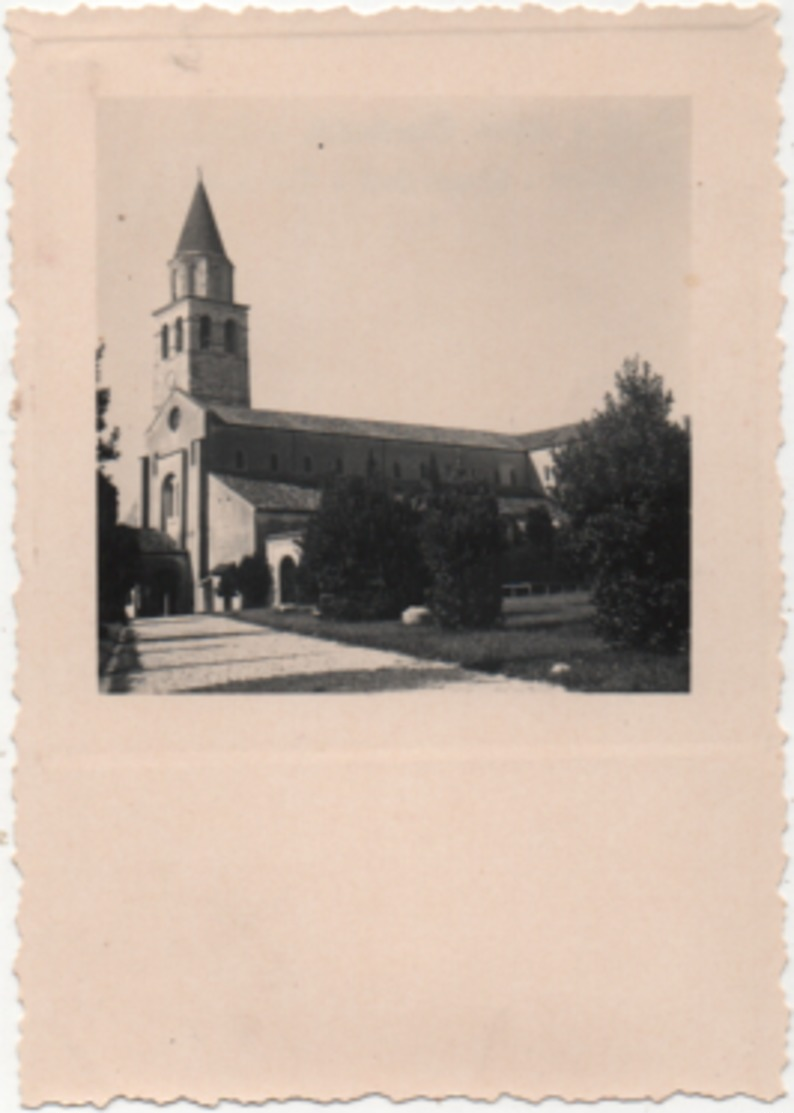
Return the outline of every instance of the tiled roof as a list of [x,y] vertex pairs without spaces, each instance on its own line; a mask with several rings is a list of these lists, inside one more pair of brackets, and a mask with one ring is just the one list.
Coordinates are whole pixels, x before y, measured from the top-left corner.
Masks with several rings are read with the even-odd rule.
[[575,424],[570,424],[536,432],[517,435],[516,439],[523,448],[529,452],[559,447],[576,438],[579,426]]
[[423,444],[524,451],[525,447],[520,437],[485,431],[316,415],[291,412],[252,409],[213,405],[208,407],[224,424],[324,434],[339,434],[380,439],[410,441]]
[[225,256],[225,251],[209,200],[202,181],[198,181],[176,250],[177,255],[184,253],[215,254]]
[[319,507],[321,496],[320,490],[301,487],[296,485],[238,475],[216,474],[216,478],[249,503],[261,510],[312,512]]

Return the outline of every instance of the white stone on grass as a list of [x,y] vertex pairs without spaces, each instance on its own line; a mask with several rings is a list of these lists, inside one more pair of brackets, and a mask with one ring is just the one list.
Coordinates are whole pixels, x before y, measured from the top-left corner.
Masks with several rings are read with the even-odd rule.
[[430,611],[427,607],[421,606],[411,606],[402,611],[401,620],[404,625],[411,626],[428,625],[432,620],[432,616]]

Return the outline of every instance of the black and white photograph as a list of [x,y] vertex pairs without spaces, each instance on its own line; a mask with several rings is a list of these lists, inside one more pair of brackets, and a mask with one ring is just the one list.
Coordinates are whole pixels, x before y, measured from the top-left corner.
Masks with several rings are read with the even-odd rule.
[[12,1035],[24,1107],[353,1103],[371,1113],[397,1102],[469,1111],[475,1102],[602,1104],[776,1103],[791,1088],[784,928],[786,803],[781,694],[784,597],[780,463],[787,455],[780,387],[785,163],[779,99],[783,70],[775,9],[718,5],[553,13],[548,8],[281,12],[96,7],[55,16],[20,9],[11,15],[13,317],[18,664],[14,679],[13,832],[0,849],[20,891],[11,986],[17,1018]]
[[371,100],[107,100],[98,109],[97,567],[100,687],[108,693],[364,692],[467,685],[540,686],[591,692],[687,692],[690,684],[690,107],[686,98],[495,98]]

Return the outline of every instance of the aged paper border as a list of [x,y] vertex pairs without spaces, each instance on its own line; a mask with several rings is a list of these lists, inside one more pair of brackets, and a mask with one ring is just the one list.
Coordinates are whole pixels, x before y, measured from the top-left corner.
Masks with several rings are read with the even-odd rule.
[[[775,703],[774,694],[776,682],[776,671],[774,666],[775,642],[775,593],[774,576],[770,581],[771,596],[766,589],[764,580],[764,590],[752,595],[753,601],[760,604],[761,614],[754,616],[742,614],[741,628],[747,638],[748,652],[742,655],[741,664],[751,669],[752,680],[758,681],[751,694],[746,696],[747,674],[736,661],[729,661],[727,651],[714,634],[714,630],[722,630],[718,592],[721,585],[719,575],[716,583],[705,587],[701,597],[703,604],[699,616],[696,615],[696,646],[698,639],[698,629],[709,633],[708,644],[714,646],[714,652],[707,661],[702,653],[696,649],[696,690],[688,705],[685,700],[668,700],[662,712],[658,699],[643,696],[643,706],[621,700],[605,700],[603,706],[594,714],[591,707],[585,708],[581,701],[574,700],[565,710],[566,717],[575,719],[577,715],[586,716],[589,738],[576,737],[576,741],[567,740],[562,747],[556,746],[552,754],[546,752],[545,756],[553,761],[575,762],[592,761],[597,757],[600,763],[608,756],[614,760],[636,766],[638,759],[636,749],[631,746],[628,731],[634,737],[639,731],[652,747],[654,739],[653,720],[664,716],[666,729],[664,733],[667,737],[660,740],[667,746],[667,757],[674,753],[676,763],[690,764],[694,760],[691,750],[687,752],[686,741],[692,742],[691,704],[696,702],[698,716],[702,715],[710,733],[708,738],[699,737],[698,760],[706,756],[718,764],[712,766],[712,774],[719,765],[729,779],[720,787],[727,792],[730,784],[735,790],[738,786],[737,778],[741,778],[744,794],[741,798],[748,810],[744,817],[747,822],[752,814],[752,807],[763,799],[768,803],[774,796],[774,786],[780,782],[778,743],[776,732],[772,729],[765,745],[756,750],[749,739],[757,737],[756,731],[759,726],[769,722],[769,710]],[[24,517],[20,526],[21,551],[26,580],[20,602],[20,609],[23,630],[22,645],[22,665],[19,685],[24,707],[19,736],[20,754],[26,761],[35,762],[38,775],[45,770],[54,789],[56,781],[60,790],[55,793],[52,801],[63,807],[69,799],[73,807],[77,805],[79,798],[78,792],[85,791],[85,779],[90,770],[91,776],[104,775],[106,779],[105,792],[109,785],[117,784],[124,770],[133,775],[147,769],[150,774],[155,770],[168,768],[175,770],[195,769],[198,764],[209,777],[220,769],[221,757],[209,747],[203,747],[201,751],[182,745],[170,749],[166,757],[149,747],[139,745],[133,753],[128,746],[105,746],[104,741],[109,727],[113,730],[118,726],[100,718],[106,713],[103,708],[97,707],[96,712],[101,721],[97,721],[96,732],[87,745],[82,745],[75,750],[73,744],[76,737],[84,737],[84,718],[86,705],[90,702],[87,689],[81,683],[89,675],[93,680],[93,672],[85,668],[92,647],[86,645],[86,657],[82,653],[83,647],[75,647],[75,660],[70,660],[61,675],[55,678],[55,691],[49,685],[46,697],[43,688],[42,665],[52,658],[36,657],[36,647],[31,647],[30,640],[36,635],[41,647],[46,644],[48,653],[53,654],[53,634],[49,630],[53,613],[67,623],[78,622],[79,609],[77,599],[64,600],[48,595],[48,606],[55,608],[45,617],[40,606],[31,604],[32,597],[46,584],[47,560],[54,557],[55,541],[51,535],[44,541],[32,534],[44,527],[37,515],[37,521],[27,523],[31,532],[23,532]],[[298,722],[286,732],[281,721],[275,718],[280,712],[274,705],[272,725],[277,735],[271,757],[273,762],[294,769],[299,769],[308,775],[313,767],[335,768],[352,758],[358,763],[374,766],[393,760],[399,765],[412,764],[417,770],[431,762],[441,762],[449,770],[450,764],[462,763],[474,770],[486,760],[482,752],[480,727],[482,723],[466,724],[470,731],[461,730],[462,736],[452,740],[449,736],[449,721],[447,709],[441,705],[431,709],[427,703],[415,712],[416,718],[412,721],[410,709],[405,708],[406,713],[401,729],[411,737],[420,737],[423,727],[427,735],[428,713],[431,726],[429,736],[434,748],[431,757],[425,745],[406,748],[397,732],[385,730],[379,741],[378,751],[374,754],[370,743],[370,735],[367,723],[356,706],[351,704],[344,708],[344,725],[347,735],[345,746],[330,753],[328,747],[318,735],[312,736],[312,724],[302,719],[300,710],[293,718]],[[31,476],[37,475],[37,466],[32,462],[34,453],[33,434],[34,428],[39,438],[46,431],[48,445],[52,445],[52,450],[63,449],[58,454],[63,474],[60,480],[68,491],[74,484],[74,480],[80,473],[82,459],[79,446],[74,443],[67,444],[55,423],[57,405],[61,417],[74,403],[70,401],[73,380],[65,376],[65,381],[55,387],[52,398],[43,399],[41,391],[36,389],[36,384],[29,376],[27,393],[24,375],[25,359],[28,366],[38,365],[40,360],[48,361],[57,354],[50,346],[53,340],[34,328],[26,334],[24,322],[21,334],[19,362],[23,370],[22,411],[18,457],[20,465],[20,494],[24,504],[26,481],[30,484],[29,491],[34,489]],[[699,449],[696,437],[696,452],[701,452],[701,461],[706,460],[706,465],[700,464],[695,467],[720,468],[723,474],[738,481],[734,487],[733,508],[740,507],[749,511],[751,500],[755,499],[754,510],[759,514],[766,531],[763,535],[763,553],[773,553],[776,547],[777,509],[777,493],[771,469],[764,470],[753,453],[743,444],[737,444],[736,458],[728,459],[723,445],[719,443],[720,432],[708,418],[704,386],[701,412],[695,409],[696,428],[704,430],[704,446]],[[25,281],[34,281],[36,290],[35,300],[36,310],[46,302],[49,321],[54,322],[58,336],[67,342],[60,347],[62,353],[67,351],[75,357],[74,361],[60,357],[71,366],[78,367],[83,354],[90,348],[90,342],[93,332],[87,332],[88,342],[80,334],[74,323],[77,319],[89,321],[92,310],[85,290],[69,290],[70,295],[74,295],[74,304],[62,297],[60,302],[52,296],[58,286],[59,294],[63,293],[63,287],[58,285],[58,278],[63,276],[65,267],[77,260],[72,259],[73,244],[61,238],[59,245],[64,256],[39,260],[40,265],[33,269],[27,268],[24,254],[17,271],[16,287],[24,304],[25,292]],[[703,361],[703,366],[709,369],[705,374],[709,387],[714,388],[726,411],[731,414],[738,414],[740,410],[739,398],[735,395],[741,388],[734,376],[723,370],[722,376],[718,381],[712,377],[714,368],[718,365],[723,368],[735,366],[730,359],[720,361],[717,357],[721,352],[719,343],[710,349],[709,341],[713,342],[719,331],[717,325],[726,323],[726,297],[735,292],[735,277],[730,270],[718,278],[716,269],[710,270],[705,266],[702,271],[695,267],[693,273],[703,276],[705,288],[698,311],[700,326],[698,336],[703,346],[700,351]],[[735,322],[735,337],[741,336],[744,343],[754,353],[764,353],[762,365],[769,368],[769,377],[765,381],[763,405],[753,410],[757,398],[751,400],[747,392],[742,397],[741,412],[750,415],[751,430],[757,433],[761,444],[774,444],[777,418],[776,399],[774,395],[774,374],[776,366],[776,346],[773,341],[774,327],[766,332],[770,320],[774,322],[776,304],[779,311],[779,301],[775,291],[770,290],[770,301],[774,301],[775,305],[763,305],[762,309],[753,320],[742,318]],[[510,727],[510,718],[502,708],[475,709],[467,706],[466,711],[467,719],[471,719],[476,713],[485,713],[490,718],[494,714],[503,717],[505,734],[497,746],[487,753],[487,763],[492,763],[497,755],[500,762],[525,762],[528,758],[521,752],[520,739],[506,737]],[[762,857],[751,859],[755,865],[765,861],[763,874],[756,874],[756,881],[760,884],[763,878],[767,882],[763,892],[770,893],[769,882],[780,865],[779,855],[775,853],[775,847],[770,843],[763,847],[753,847],[753,853]],[[702,505],[698,508],[698,491],[696,478],[696,524],[702,520],[704,532],[700,535],[706,538],[706,546],[702,551],[707,553],[709,543],[720,538],[719,519],[715,518],[715,508]],[[539,707],[535,704],[531,710],[537,717],[532,739],[540,737],[545,734],[550,736],[559,724],[559,706]],[[62,550],[60,558],[68,574],[75,576],[73,582],[80,585],[74,596],[85,599],[90,586],[84,573],[80,553],[76,552],[64,557]],[[729,569],[733,573],[745,573],[758,567],[754,562],[759,558],[751,541],[741,552]],[[76,178],[65,164],[58,162],[59,169],[65,170],[65,174],[58,177],[71,201],[76,202],[78,211],[85,211],[85,197],[80,197],[75,190]],[[778,249],[778,236],[779,218],[776,225],[774,218],[776,214],[770,212],[769,227],[763,226],[767,237],[760,246],[762,252],[770,251],[772,258]],[[715,248],[715,241],[709,241],[709,236],[718,237],[720,221],[713,219],[714,214],[704,213],[704,224],[700,225],[705,237],[704,258],[708,256],[708,247]],[[24,760],[20,762],[20,793],[24,808],[26,791],[39,793],[41,785],[33,778],[25,782]],[[69,157],[76,164],[88,157],[86,138],[78,133],[79,145],[70,144]],[[244,735],[235,740],[234,755],[244,766],[253,752],[246,748],[246,739]],[[80,531],[86,522],[84,511],[78,508],[70,528],[72,540],[75,533],[82,536]],[[25,936],[25,915],[33,916],[35,896],[35,886],[31,872],[31,893],[28,899],[28,911],[23,906],[22,929]],[[439,795],[426,803],[435,814],[439,806],[443,812],[445,785],[436,785]],[[34,839],[43,837],[44,832],[28,820],[28,850],[36,845]],[[780,812],[776,820],[766,810],[765,817],[766,823],[765,830],[770,831],[770,824],[778,823],[776,829],[779,833],[782,820],[782,800],[778,800]],[[24,809],[20,821],[20,844],[23,867],[25,854],[25,821]],[[66,716],[57,725],[61,733],[53,729],[56,724],[47,717],[50,709],[58,708],[61,717],[66,710]],[[731,693],[741,690],[746,697],[738,708],[734,699],[724,700],[725,690]],[[102,82],[108,77],[101,65],[92,71],[90,80]],[[386,1085],[374,1087],[393,1093],[397,1096],[411,1096],[410,1086],[406,1093]],[[766,943],[769,950],[768,961],[776,953],[779,942],[771,937]],[[202,716],[209,717],[220,712],[203,701],[201,711]],[[27,440],[25,436],[25,406],[35,411],[35,416],[30,416]],[[636,1097],[648,1092],[661,1097],[660,1092],[653,1089],[641,1090],[647,1083],[641,1082]],[[762,483],[759,488],[753,489],[753,481],[760,475],[767,475],[766,483]],[[24,157],[20,156],[16,180],[18,189],[19,176],[24,172]],[[610,744],[596,752],[593,743],[597,740],[603,743],[607,738]],[[158,714],[151,704],[146,710],[141,709],[141,716]],[[146,31],[146,19],[153,13],[139,13],[142,21],[139,25]],[[335,1096],[354,1096],[362,1090],[347,1093],[341,1088]],[[51,72],[43,75],[45,81],[57,79],[57,75]],[[513,1089],[509,1084],[502,1087],[516,1093],[523,1092],[519,1083],[519,1089]],[[23,950],[21,966],[24,986],[25,982],[24,970],[25,954]],[[741,872],[741,861],[734,861],[731,867]],[[75,834],[75,838],[88,837],[88,832],[84,830]],[[47,244],[58,243],[58,238],[51,240],[48,234],[44,239]],[[765,905],[768,914],[779,920],[772,908]],[[21,227],[23,239],[26,229],[23,211]],[[493,1096],[494,1091],[485,1088],[482,1096]],[[717,785],[712,785],[707,796],[710,800]],[[29,1006],[34,996],[26,993],[26,1002]],[[750,587],[750,579],[740,580],[740,584]],[[99,746],[94,739],[101,735],[104,743]],[[537,751],[531,760],[535,766],[539,759]],[[51,981],[46,989],[50,995],[54,986]],[[723,244],[717,249],[723,253],[729,249]],[[90,445],[91,437],[86,429],[86,444]],[[227,749],[222,761],[227,762],[230,756]],[[212,13],[201,13],[203,18],[212,18]],[[669,738],[675,738],[675,743],[671,751]],[[696,367],[700,366],[697,354],[693,362]],[[85,13],[77,13],[76,19],[85,18]],[[736,359],[741,353],[735,350],[731,353]],[[25,600],[27,595],[29,609],[26,613]],[[175,13],[169,14],[168,18],[178,19]],[[322,1092],[314,1096],[334,1096]],[[41,244],[42,238],[37,235],[36,244]],[[731,198],[725,198],[726,205],[730,206]],[[725,803],[724,795],[716,804]],[[289,1096],[289,1086],[282,1096]],[[421,1089],[412,1092],[435,1092]],[[779,921],[775,935],[779,938]],[[771,1092],[766,1090],[763,1096],[771,1096]],[[689,806],[695,808],[694,801],[689,801]],[[587,1092],[574,1096],[590,1096]],[[721,503],[717,510],[726,510]],[[755,788],[759,794],[758,800],[754,795]],[[35,355],[32,348],[33,341],[36,345]],[[474,1097],[477,1093],[476,1087],[471,1092]],[[79,698],[75,700],[74,692],[79,693]],[[29,763],[28,772],[35,767]],[[729,213],[722,213],[723,217],[730,217]],[[705,279],[713,279],[713,286]],[[56,520],[55,525],[56,538],[58,525]],[[701,646],[707,643],[701,637]],[[28,871],[26,870],[26,884],[28,884]],[[758,775],[757,783],[751,779]],[[40,217],[41,211],[37,210],[36,216]],[[47,526],[52,527],[53,523],[48,521]],[[733,577],[732,581],[735,585],[738,581]],[[29,662],[25,666],[25,654]],[[32,454],[26,458],[25,451]],[[28,505],[34,506],[32,498]],[[755,245],[755,251],[759,250],[759,245]],[[54,881],[50,875],[49,884]],[[759,900],[765,900],[759,893]],[[35,675],[38,666],[39,676]],[[717,152],[710,150],[712,156]],[[65,532],[60,539],[66,538]],[[42,157],[51,157],[51,153]],[[600,1096],[604,1096],[603,1087]]]

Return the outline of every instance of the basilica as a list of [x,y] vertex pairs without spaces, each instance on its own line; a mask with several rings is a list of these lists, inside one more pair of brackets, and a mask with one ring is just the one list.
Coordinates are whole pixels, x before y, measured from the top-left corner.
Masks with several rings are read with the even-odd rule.
[[322,485],[332,476],[378,475],[397,492],[409,493],[432,475],[445,483],[471,479],[491,486],[510,528],[519,530],[530,507],[547,501],[548,465],[543,456],[567,435],[567,428],[516,436],[486,431],[354,419],[251,408],[247,306],[235,300],[234,269],[223,243],[204,184],[198,181],[168,272],[168,303],[155,311],[154,414],[145,436],[146,451],[140,463],[142,525],[149,534],[167,537],[168,553],[151,554],[152,572],[144,589],[143,613],[169,613],[213,609],[217,604],[218,570],[251,554],[269,562],[276,606],[294,599],[295,570],[301,559],[301,539],[308,519],[319,507]]

